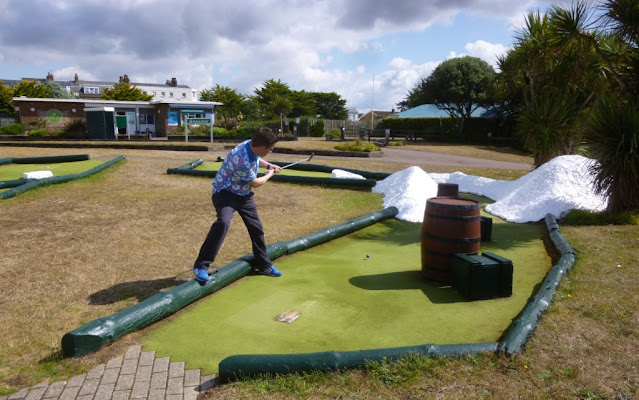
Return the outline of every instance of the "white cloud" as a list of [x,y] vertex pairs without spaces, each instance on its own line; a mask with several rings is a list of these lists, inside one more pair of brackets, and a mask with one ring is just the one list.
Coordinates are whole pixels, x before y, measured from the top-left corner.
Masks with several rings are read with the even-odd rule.
[[[356,107],[364,109],[371,103],[372,76],[375,71],[375,108],[391,110],[422,77],[426,77],[441,60],[417,61],[405,53],[401,58],[389,53],[388,36],[405,32],[420,33],[435,24],[454,23],[454,16],[462,10],[470,14],[498,16],[504,22],[544,2],[500,0],[454,0],[431,2],[371,0],[367,1],[325,0],[262,0],[258,2],[211,0],[172,1],[168,0],[28,0],[0,0],[0,27],[0,56],[18,66],[28,66],[31,71],[41,64],[43,77],[50,70],[55,70],[56,79],[72,79],[75,72],[83,79],[114,80],[126,73],[135,81],[162,82],[173,77],[195,89],[203,89],[218,83],[248,94],[267,79],[279,79],[295,90],[320,91],[335,91]],[[502,45],[487,43],[478,38],[474,43],[451,45],[449,57],[460,56],[460,50],[482,58],[494,65],[494,56],[505,49]],[[9,68],[0,64],[0,78],[21,78],[20,69],[9,75]]]
[[480,58],[485,61],[491,65],[495,68],[497,68],[497,61],[498,57],[505,55],[509,49],[509,48],[501,44],[493,44],[482,40],[478,40],[473,43],[467,43],[465,47],[469,55],[475,57]]

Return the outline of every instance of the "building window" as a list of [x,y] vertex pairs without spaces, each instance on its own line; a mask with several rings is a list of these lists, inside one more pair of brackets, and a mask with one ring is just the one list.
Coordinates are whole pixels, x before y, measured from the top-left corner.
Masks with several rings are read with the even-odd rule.
[[174,97],[174,93],[172,92],[170,92],[170,97],[173,98]]
[[186,98],[186,93],[182,93],[182,98]]
[[165,93],[163,90],[161,93],[162,98],[163,97],[165,97]]
[[84,86],[84,93],[89,94],[99,94],[99,87]]
[[151,110],[151,112],[149,113],[140,113],[139,116],[139,123],[140,125],[145,124],[154,124],[154,115]]

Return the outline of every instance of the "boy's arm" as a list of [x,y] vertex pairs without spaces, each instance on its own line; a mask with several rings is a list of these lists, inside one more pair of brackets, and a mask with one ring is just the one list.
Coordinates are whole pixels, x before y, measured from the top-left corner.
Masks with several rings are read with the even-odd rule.
[[257,188],[263,185],[274,175],[275,171],[272,169],[268,169],[264,175],[253,180],[247,183],[253,188]]
[[271,164],[265,160],[264,161],[261,157],[259,160],[259,167],[264,168],[268,170],[274,170],[275,173],[279,173],[281,171],[281,167],[273,164]]

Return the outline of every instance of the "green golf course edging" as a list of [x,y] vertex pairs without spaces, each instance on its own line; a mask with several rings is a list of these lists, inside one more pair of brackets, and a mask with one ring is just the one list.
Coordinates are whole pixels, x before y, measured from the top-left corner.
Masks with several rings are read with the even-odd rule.
[[369,361],[396,360],[407,355],[440,356],[457,356],[469,354],[496,352],[498,347],[497,341],[490,343],[477,343],[458,345],[437,345],[427,344],[414,346],[367,350],[347,351],[331,351],[314,353],[262,355],[255,354],[230,356],[221,361],[219,365],[219,378],[222,383],[247,377],[253,377],[266,374],[274,374],[307,373],[313,371],[339,371],[363,367]]
[[[384,179],[390,174],[375,172],[363,171],[345,168],[338,168],[342,170],[363,176],[366,179],[338,178],[331,178],[311,177],[280,175],[275,175],[270,179],[275,182],[280,182],[304,184],[312,184],[332,187],[349,188],[363,188],[368,189],[374,187],[377,181]],[[178,174],[196,176],[203,176],[213,178],[217,175],[217,171],[209,170],[193,170],[204,162],[201,158],[176,168],[171,168],[167,170],[167,174]],[[298,164],[290,167],[293,170],[331,173],[336,167],[314,164]],[[278,162],[271,163],[280,166],[286,165],[286,163]],[[223,158],[219,157],[217,161],[223,161]]]
[[514,356],[520,353],[538,324],[542,314],[551,302],[557,287],[563,276],[573,265],[575,258],[575,251],[562,236],[555,218],[552,214],[547,214],[545,220],[551,239],[561,256],[558,263],[550,269],[536,294],[529,301],[520,314],[513,322],[500,342],[441,345],[428,344],[406,347],[373,349],[354,351],[333,351],[314,353],[286,354],[246,354],[229,356],[219,363],[219,375],[222,383],[241,378],[269,374],[280,374],[301,373],[313,371],[336,371],[355,368],[363,368],[370,362],[396,359],[403,356],[414,354],[429,356],[460,356],[469,354],[502,352]]
[[[170,290],[155,295],[135,305],[111,315],[94,320],[64,335],[62,339],[62,351],[67,356],[81,356],[95,352],[103,346],[116,340],[128,333],[141,329],[176,312],[187,305],[201,298],[211,294],[251,272],[252,268],[253,257],[251,253],[217,269],[211,276],[211,280],[207,284],[202,284],[195,280],[188,281]],[[274,260],[283,255],[297,252],[348,234],[383,220],[395,217],[398,213],[398,209],[394,207],[389,207],[340,224],[329,227],[313,233],[296,238],[288,242],[277,242],[267,246],[269,257]]]
[[11,163],[20,164],[34,164],[53,163],[57,163],[79,161],[89,160],[90,156],[87,154],[81,154],[77,155],[72,155],[50,156],[35,157],[13,158]]
[[[124,155],[115,158],[79,174],[70,174],[34,180],[28,179],[19,179],[10,181],[0,182],[0,188],[10,187],[12,188],[0,193],[0,200],[14,197],[19,194],[38,187],[47,185],[63,183],[87,177],[113,165],[125,159]],[[79,155],[81,156],[68,156],[40,157],[13,159],[13,163],[45,163],[77,161],[89,160],[89,155]],[[22,162],[15,162],[19,160]],[[73,158],[78,157],[78,159]]]
[[561,233],[555,218],[552,214],[546,214],[545,220],[551,241],[559,253],[560,257],[557,263],[551,267],[536,293],[529,301],[520,314],[513,322],[499,346],[500,350],[512,356],[514,356],[522,352],[526,343],[534,331],[543,313],[551,303],[557,288],[563,277],[573,267],[577,253],[565,239]]

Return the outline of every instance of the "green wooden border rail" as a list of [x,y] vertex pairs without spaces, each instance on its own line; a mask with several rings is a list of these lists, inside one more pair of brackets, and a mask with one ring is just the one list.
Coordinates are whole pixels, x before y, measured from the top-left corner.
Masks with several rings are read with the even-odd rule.
[[[365,179],[308,177],[281,175],[275,174],[270,181],[279,182],[306,184],[312,184],[332,187],[362,189],[369,189],[375,186],[378,180],[384,179],[390,175],[387,173],[373,172],[344,168],[339,168],[345,171],[357,174],[363,176]],[[217,175],[217,171],[205,170],[195,170],[195,168],[204,162],[201,158],[184,165],[174,168],[167,169],[167,174],[178,174],[196,176],[203,176],[213,178]],[[328,166],[315,164],[298,164],[289,168],[296,170],[330,173],[337,168]],[[272,162],[272,164],[283,166],[287,163],[279,162]],[[218,157],[217,161],[223,161],[223,158]]]

